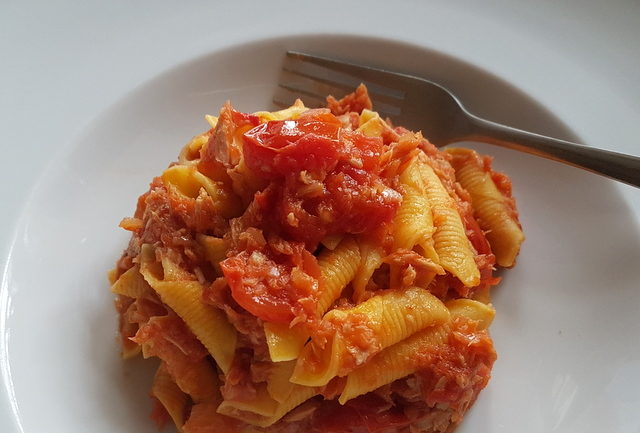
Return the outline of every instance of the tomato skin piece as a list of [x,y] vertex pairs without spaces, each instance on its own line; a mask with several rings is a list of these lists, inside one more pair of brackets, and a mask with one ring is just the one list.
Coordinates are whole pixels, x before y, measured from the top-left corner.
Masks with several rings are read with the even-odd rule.
[[233,120],[237,127],[249,125],[256,126],[260,124],[260,118],[253,114],[249,114],[242,112],[237,111],[232,109],[231,115]]
[[259,125],[260,120],[257,116],[236,111],[228,102],[221,110],[217,125],[212,131],[208,141],[200,150],[200,160],[197,167],[204,173],[208,175],[214,175],[213,178],[216,179],[226,175],[224,168],[237,164],[240,157],[240,150],[236,144],[234,137],[237,133]]
[[324,236],[337,233],[357,234],[374,231],[392,220],[400,204],[401,198],[400,194],[385,184],[379,176],[384,145],[381,137],[368,137],[356,131],[344,129],[339,119],[325,110],[310,110],[295,120],[272,121],[264,123],[244,133],[242,149],[246,166],[260,177],[271,181],[271,186],[254,196],[267,216],[262,227],[298,242],[304,242],[309,250],[314,250]]
[[239,305],[252,314],[266,321],[280,323],[287,323],[294,319],[293,307],[283,287],[286,283],[281,276],[284,270],[274,262],[267,259],[261,267],[257,262],[262,260],[264,256],[259,259],[256,252],[250,253],[244,251],[221,262],[221,268],[230,287],[232,296]]
[[308,316],[314,314],[318,291],[318,281],[320,273],[316,258],[304,248],[304,244],[281,241],[279,248],[289,250],[287,255],[276,251],[270,245],[261,250],[243,251],[222,261],[220,265],[234,300],[243,308],[255,316],[267,322],[282,323],[289,323],[298,316]]
[[319,172],[327,172],[334,168],[338,161],[340,154],[340,144],[339,137],[340,125],[333,123],[311,120],[286,120],[284,121],[271,121],[260,125],[246,132],[243,136],[243,151],[245,162],[249,168],[265,178],[270,179],[281,177],[289,173],[304,170]]

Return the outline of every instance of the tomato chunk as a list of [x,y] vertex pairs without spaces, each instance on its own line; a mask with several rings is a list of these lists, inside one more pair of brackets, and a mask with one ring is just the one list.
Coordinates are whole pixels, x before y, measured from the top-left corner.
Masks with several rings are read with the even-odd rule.
[[281,177],[293,171],[309,170],[319,172],[327,172],[337,165],[340,151],[340,143],[338,138],[340,127],[339,123],[320,121],[309,119],[300,120],[271,121],[257,126],[244,134],[243,154],[248,167],[266,178]]
[[315,257],[304,248],[304,244],[280,241],[285,244],[289,251],[277,251],[270,245],[251,251],[245,250],[223,261],[220,265],[231,291],[232,297],[244,309],[265,321],[279,323],[289,323],[297,317],[305,318],[314,313],[318,294],[318,281],[320,271]]
[[350,167],[346,168],[327,177],[326,186],[329,193],[327,202],[333,211],[335,230],[356,234],[368,232],[385,223],[391,221],[401,202],[401,195],[393,189],[387,186],[377,177],[372,176],[366,171]]
[[383,140],[379,137],[368,137],[358,132],[343,128],[342,123],[332,114],[325,110],[310,110],[295,120],[273,121],[262,124],[243,134],[243,151],[245,163],[258,176],[271,181],[271,186],[256,195],[266,219],[262,228],[305,244],[309,250],[314,250],[324,236],[337,233],[359,234],[372,231],[391,221],[401,201],[401,195],[380,178],[381,159],[384,149]]

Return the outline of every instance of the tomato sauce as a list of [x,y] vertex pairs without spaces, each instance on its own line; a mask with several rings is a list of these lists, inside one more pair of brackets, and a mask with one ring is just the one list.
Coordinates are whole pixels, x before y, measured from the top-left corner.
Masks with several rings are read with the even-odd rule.
[[270,121],[259,125],[243,133],[243,152],[245,164],[255,174],[269,181],[269,186],[255,194],[253,206],[249,207],[252,214],[243,216],[267,236],[287,238],[291,253],[285,254],[275,250],[269,245],[260,249],[245,248],[235,251],[220,265],[235,301],[246,310],[265,321],[279,323],[289,323],[295,319],[305,320],[314,315],[317,301],[319,270],[315,257],[311,253],[325,236],[336,233],[360,234],[374,231],[391,222],[401,201],[401,195],[389,186],[380,175],[380,160],[383,150],[382,139],[367,137],[359,133],[343,129],[341,121],[327,110],[310,110],[296,120]]
[[[419,250],[393,251],[393,220],[402,200],[398,175],[415,156],[432,166],[460,214],[480,272],[480,285],[469,289],[451,274],[436,276],[426,289],[442,300],[472,296],[476,290],[496,284],[500,279],[493,276],[495,256],[473,213],[469,194],[457,183],[449,155],[441,152],[419,134],[387,124],[380,137],[368,137],[357,131],[362,110],[372,108],[364,86],[339,101],[328,97],[328,109],[311,109],[287,119],[262,122],[259,116],[238,112],[227,103],[221,111],[217,126],[198,138],[203,145],[180,155],[224,192],[213,198],[203,191],[196,197],[186,196],[160,178],[154,179],[148,192],[140,197],[134,217],[121,225],[133,233],[129,246],[118,263],[116,277],[137,263],[142,244],[153,244],[158,260],[169,261],[203,286],[202,303],[222,311],[238,333],[234,359],[220,384],[223,399],[250,402],[269,378],[272,367],[264,330],[264,322],[304,326],[318,345],[330,344],[332,336],[345,348],[342,371],[314,396],[267,429],[271,433],[306,431],[313,433],[382,433],[437,428],[453,428],[487,383],[496,354],[487,332],[477,329],[477,323],[464,318],[454,318],[447,343],[433,346],[411,356],[418,371],[340,405],[336,400],[344,388],[347,373],[380,350],[377,335],[370,329],[368,315],[352,315],[349,320],[321,320],[317,307],[323,284],[317,254],[342,237],[352,235],[377,247],[382,260],[365,290],[371,295],[395,285],[391,267],[408,266],[415,272],[409,284],[413,285],[420,264],[432,274],[436,271],[419,261]],[[208,352],[185,324],[153,294],[135,299],[117,297],[121,339],[126,350],[128,343],[141,345],[146,356],[159,356],[173,378],[189,395],[204,395],[196,367],[211,361]],[[216,413],[219,401],[208,400],[196,403],[193,398],[187,403],[185,433],[236,432],[252,429],[243,422]],[[227,258],[213,264],[206,259],[203,246],[196,241],[199,234],[224,238]],[[517,217],[509,178],[492,170],[490,158],[483,157],[481,162],[507,200],[510,211]],[[348,284],[334,306],[353,306],[353,288]],[[237,200],[238,211],[223,215],[219,204]],[[321,367],[324,359],[309,357],[305,366],[310,373]],[[168,419],[167,411],[157,404],[152,415],[160,424]]]
[[457,317],[453,323],[453,329],[447,345],[442,345],[427,353],[419,354],[423,368],[418,373],[423,382],[422,389],[426,404],[433,407],[438,404],[445,404],[457,411],[457,416],[459,420],[472,402],[468,396],[478,394],[488,383],[492,366],[496,358],[496,353],[487,331],[477,331],[477,323],[462,317]]
[[279,323],[290,323],[296,316],[304,320],[314,315],[318,298],[320,270],[315,257],[305,249],[304,244],[298,243],[286,243],[289,251],[279,251],[269,244],[260,249],[244,250],[226,259],[220,264],[234,300],[246,310],[265,321]]
[[281,233],[296,241],[304,242],[308,249],[313,250],[324,236],[337,233],[348,233],[357,234],[369,232],[392,221],[402,198],[380,175],[380,160],[383,150],[383,139],[367,137],[359,133],[343,129],[340,120],[330,113],[322,110],[312,110],[296,120],[274,121],[263,124],[245,133],[243,147],[245,162],[249,168],[272,183],[255,197],[267,218],[264,228],[277,233]]

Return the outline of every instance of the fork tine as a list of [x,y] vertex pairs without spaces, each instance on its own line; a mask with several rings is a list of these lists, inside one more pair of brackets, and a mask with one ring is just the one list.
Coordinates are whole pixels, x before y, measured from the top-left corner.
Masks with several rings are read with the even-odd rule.
[[307,86],[303,83],[297,82],[299,83],[279,83],[279,87],[299,95],[302,95],[319,100],[325,102],[326,93],[314,90],[311,86]]
[[[295,101],[299,96],[299,95],[286,92],[282,89],[283,91],[279,92],[273,97],[272,102],[279,108],[289,108]],[[377,107],[376,110],[380,116],[384,119],[388,117],[397,117],[400,113],[397,109],[386,111]],[[311,105],[308,101],[304,103],[306,106],[311,108],[326,107],[326,103],[316,100],[316,103],[312,104]]]
[[[298,98],[305,100],[306,105],[313,108],[318,107],[326,107],[326,95],[333,92],[329,91],[317,90],[319,84],[308,80],[308,82],[299,81],[294,83],[279,83],[279,90],[273,100],[276,105],[287,108]],[[395,117],[401,114],[401,110],[398,106],[389,104],[377,100],[373,102],[375,110],[382,116]]]
[[292,103],[288,103],[282,100],[276,96],[272,100],[273,104],[277,106],[279,108],[284,109],[289,107],[293,104]]
[[335,87],[343,91],[348,92],[352,91],[354,87],[351,83],[346,83],[335,80],[330,80],[326,78],[311,74],[305,71],[300,70],[290,66],[285,66],[281,69],[286,72],[305,78],[311,79],[315,81]]
[[306,106],[312,108],[326,107],[326,101],[324,97],[305,93],[303,96],[302,92],[296,90],[291,86],[287,86],[279,85],[273,99],[273,102],[280,107],[286,108],[292,105],[297,98],[302,99]]
[[[284,65],[282,70],[289,73],[297,79],[302,78],[310,79],[315,83],[321,83],[326,85],[325,94],[331,94],[335,96],[341,96],[354,90],[362,81],[361,79],[347,76],[341,73],[321,68],[311,64],[304,64],[289,62],[290,66]],[[406,93],[392,89],[387,89],[371,83],[365,83],[369,94],[372,99],[394,105],[401,105]],[[312,66],[312,68],[307,67]]]
[[272,100],[273,104],[277,106],[279,108],[284,109],[289,107],[294,104],[285,101],[281,98],[277,96],[274,96]]
[[287,51],[287,57],[302,62],[317,65],[325,68],[328,70],[341,73],[358,81],[363,81],[369,87],[375,88],[379,92],[391,96],[395,94],[399,98],[403,98],[406,91],[406,77],[402,74],[383,70],[328,58],[295,51]]

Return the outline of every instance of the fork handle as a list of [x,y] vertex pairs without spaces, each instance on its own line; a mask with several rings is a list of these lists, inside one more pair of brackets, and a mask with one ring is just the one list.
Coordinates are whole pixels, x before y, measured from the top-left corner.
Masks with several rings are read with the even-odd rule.
[[640,158],[635,156],[604,150],[553,138],[513,128],[473,116],[470,119],[472,126],[470,134],[464,137],[464,140],[485,142],[543,157],[590,171],[640,188]]

